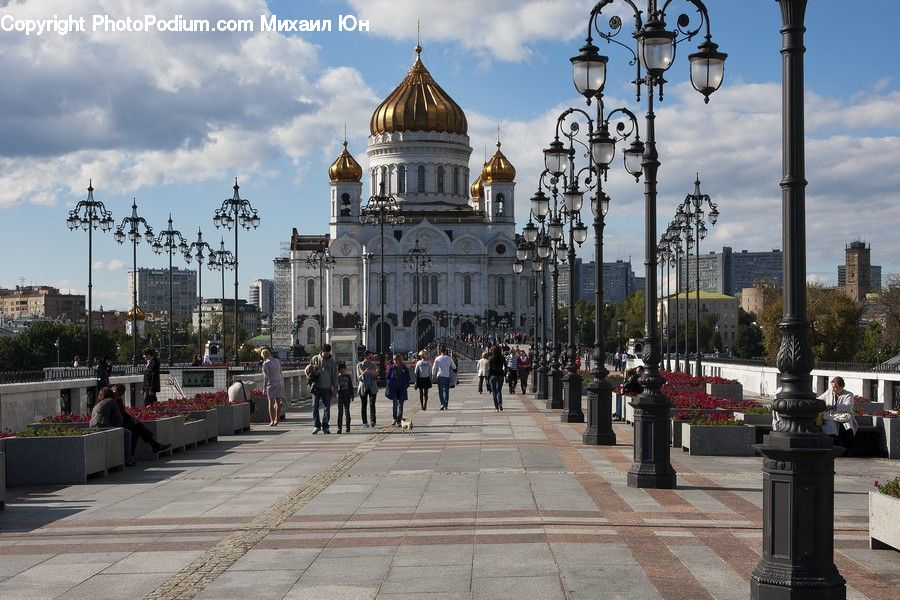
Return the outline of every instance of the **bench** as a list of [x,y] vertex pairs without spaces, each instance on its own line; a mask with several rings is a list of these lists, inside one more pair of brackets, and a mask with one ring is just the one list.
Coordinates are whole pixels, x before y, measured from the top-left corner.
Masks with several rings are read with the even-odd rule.
[[[879,456],[879,433],[878,428],[874,425],[860,425],[848,451],[844,456]],[[762,444],[764,435],[772,432],[772,424],[756,424],[748,426],[755,427],[755,436],[757,444]]]

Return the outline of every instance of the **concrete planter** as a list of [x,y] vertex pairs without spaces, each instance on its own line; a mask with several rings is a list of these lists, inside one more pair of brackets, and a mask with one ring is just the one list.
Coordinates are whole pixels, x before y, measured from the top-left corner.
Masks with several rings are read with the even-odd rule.
[[207,442],[207,423],[203,420],[192,420],[190,421],[185,421],[183,425],[184,447],[196,448],[199,444]]
[[706,383],[706,393],[713,396],[726,399],[739,400],[743,400],[743,389],[742,384],[736,382],[734,383]]
[[218,436],[218,410],[215,408],[207,410],[194,411],[190,413],[191,417],[198,420],[202,420],[206,426],[206,441],[216,441]]
[[765,414],[749,414],[737,411],[733,413],[735,419],[743,422],[748,425],[766,425],[772,423],[772,417],[771,413]]
[[856,415],[855,418],[859,426],[871,426],[875,425],[875,418],[871,415]]
[[[269,423],[269,418],[267,404],[268,401],[266,397],[254,397],[255,407],[251,415],[251,423]],[[279,419],[284,419],[289,401],[289,400],[283,398],[280,412]],[[332,405],[336,406],[336,400],[332,400]]]
[[869,533],[871,549],[889,549],[900,550],[900,521],[897,517],[900,513],[900,499],[894,498],[878,491],[869,491]]
[[[107,440],[106,457],[107,455],[107,470],[119,470],[124,468],[124,431],[120,428],[112,428],[103,430],[113,433]],[[69,423],[43,423],[37,422],[29,425],[29,427],[39,430],[60,427],[64,427],[74,429],[86,429],[90,428],[90,424],[85,422]]]
[[183,445],[179,428],[178,422],[184,419],[179,416],[175,416],[151,421],[144,421],[143,424],[153,435],[159,444],[170,444],[172,447],[165,452],[158,454],[152,451],[151,447],[142,441],[138,442],[135,454],[135,459],[140,460],[155,460],[159,458],[160,454],[167,454],[171,456],[172,450]]
[[755,451],[752,446],[755,442],[755,431],[753,427],[743,426],[701,426],[684,423],[682,427],[682,448],[691,455],[706,456],[755,456]]
[[[101,473],[104,477],[107,473],[107,442],[114,430],[105,430],[80,436],[50,437],[8,438],[5,443],[7,482],[10,486],[21,485],[81,484],[86,483],[88,475]],[[118,429],[118,436],[112,436],[113,444],[117,439],[124,454],[122,431]]]
[[237,429],[237,423],[235,418],[236,414],[232,404],[227,404],[216,406],[218,428],[217,433],[218,436],[233,435]]
[[251,412],[249,403],[240,403],[232,405],[235,413],[235,433],[238,433],[250,430],[250,424]]
[[900,418],[895,418],[875,417],[877,427],[879,434],[879,451],[889,458],[895,459],[900,458]]

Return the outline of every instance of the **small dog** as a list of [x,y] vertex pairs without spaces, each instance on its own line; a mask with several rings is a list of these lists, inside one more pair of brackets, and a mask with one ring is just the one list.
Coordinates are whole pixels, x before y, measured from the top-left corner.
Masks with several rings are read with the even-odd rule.
[[411,431],[413,428],[413,422],[410,420],[402,419],[401,422],[401,429]]

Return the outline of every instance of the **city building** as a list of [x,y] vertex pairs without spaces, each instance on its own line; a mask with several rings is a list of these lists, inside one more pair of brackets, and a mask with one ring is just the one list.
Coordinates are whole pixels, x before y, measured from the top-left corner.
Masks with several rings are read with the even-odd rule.
[[270,315],[274,312],[275,296],[275,288],[273,279],[256,279],[250,285],[248,299],[248,303],[258,305],[261,315]]
[[[635,277],[630,258],[628,261],[618,260],[614,262],[604,262],[603,267],[603,275],[604,303],[615,303],[620,302],[636,291],[643,291],[644,279]],[[596,284],[595,261],[583,262],[581,258],[576,258],[576,279],[575,286],[577,299],[593,303],[595,300]],[[569,297],[569,269],[567,264],[560,266],[559,283],[559,297],[561,305],[567,305]]]
[[[716,317],[716,327],[722,341],[723,349],[731,349],[734,343],[738,324],[738,301],[735,297],[717,293],[701,291],[700,296],[701,319],[707,314]],[[675,328],[675,318],[676,312],[683,324],[685,317],[685,310],[689,308],[691,327],[695,327],[695,320],[697,296],[696,292],[691,292],[686,303],[685,294],[671,295],[660,300],[658,304],[658,314],[664,333],[670,314],[672,319],[671,325],[673,331]],[[694,335],[693,330],[688,335]]]
[[[780,288],[783,278],[783,258],[781,250],[775,249],[768,251],[749,251],[733,252],[732,248],[725,246],[721,252],[710,252],[699,256],[700,290],[709,292],[734,296],[745,288],[753,287],[759,281],[770,281]],[[697,258],[692,254],[687,265],[682,261],[680,269],[682,276],[687,269],[689,289],[696,289]],[[683,276],[679,282],[682,290],[686,288]]]
[[[227,299],[223,300],[219,298],[204,298],[202,305],[193,309],[191,313],[192,317],[192,326],[195,332],[199,328],[200,310],[202,310],[203,319],[204,335],[214,330],[221,334],[223,318],[229,326],[234,320],[234,299]],[[238,308],[238,323],[245,331],[248,338],[259,334],[261,321],[259,307],[243,299],[239,299],[237,304]]]
[[8,320],[26,317],[32,318],[37,317],[53,320],[69,321],[79,323],[84,322],[86,301],[84,294],[62,294],[59,289],[48,286],[16,286],[15,289],[0,289],[0,315]]
[[867,294],[882,289],[882,270],[881,266],[871,264],[871,247],[863,241],[857,240],[845,246],[845,265],[838,265],[838,288],[857,302],[864,302]]
[[[533,322],[532,270],[516,275],[512,268],[515,257],[515,169],[503,152],[498,138],[495,152],[471,175],[468,127],[465,113],[425,68],[420,45],[416,47],[412,66],[404,79],[371,114],[367,151],[368,165],[365,171],[350,152],[348,140],[330,168],[330,220],[328,233],[302,234],[295,229],[282,256],[275,259],[275,346],[318,345],[321,331],[340,357],[352,357],[359,341],[376,350],[382,347],[396,351],[411,351],[429,344],[438,333],[480,333],[497,318],[508,318],[519,331],[529,332]],[[403,223],[385,224],[383,240],[379,224],[365,223],[368,198],[362,196],[364,177],[371,195],[392,196],[402,213]],[[432,259],[428,271],[417,276],[403,259],[417,244]],[[307,264],[312,252],[327,249],[335,261],[321,281],[319,269]]]
[[[137,273],[137,304],[144,311],[151,313],[169,313],[169,268],[138,268]],[[172,271],[173,291],[173,319],[177,321],[189,319],[197,303],[197,271],[173,267]],[[128,299],[132,298],[133,288],[133,270],[127,273]]]
[[759,315],[765,304],[763,291],[755,287],[751,287],[747,288],[743,288],[740,293],[740,307],[747,313],[755,315]]

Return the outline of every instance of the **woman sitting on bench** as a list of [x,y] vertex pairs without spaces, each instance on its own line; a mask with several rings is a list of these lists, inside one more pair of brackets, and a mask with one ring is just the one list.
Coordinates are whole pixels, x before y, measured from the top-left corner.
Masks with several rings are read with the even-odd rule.
[[844,380],[839,376],[835,376],[830,382],[831,388],[817,398],[825,401],[826,409],[822,416],[822,431],[833,438],[836,444],[850,449],[852,441],[858,429],[858,424],[854,415],[854,395],[844,389]]

